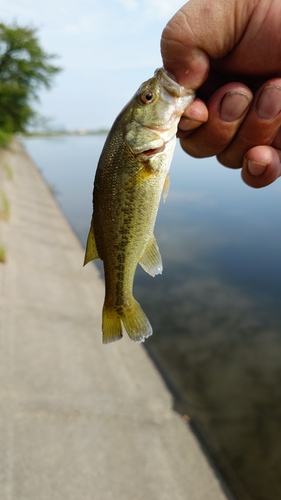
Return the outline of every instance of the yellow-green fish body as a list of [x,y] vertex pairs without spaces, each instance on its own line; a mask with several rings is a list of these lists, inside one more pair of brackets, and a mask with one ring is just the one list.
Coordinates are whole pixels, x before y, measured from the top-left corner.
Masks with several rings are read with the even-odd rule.
[[152,276],[162,272],[161,256],[153,232],[161,194],[166,195],[169,183],[168,173],[174,150],[176,138],[177,124],[184,110],[193,99],[193,93],[180,86],[168,77],[164,70],[159,69],[151,79],[143,83],[132,99],[116,119],[105,143],[98,165],[94,182],[93,203],[94,208],[91,226],[88,238],[84,264],[98,257],[103,260],[105,280],[105,296],[102,326],[104,344],[122,338],[122,324],[132,340],[140,343],[152,334],[152,328],[142,309],[133,296],[133,283],[136,267],[138,263]]

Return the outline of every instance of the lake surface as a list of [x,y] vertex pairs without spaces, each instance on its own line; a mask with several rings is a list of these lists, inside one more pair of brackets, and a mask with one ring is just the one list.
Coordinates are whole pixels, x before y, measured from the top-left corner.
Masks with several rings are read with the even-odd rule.
[[[159,369],[174,397],[175,409],[184,415],[209,451],[237,499],[242,500],[269,500],[281,498],[281,288],[281,180],[261,190],[255,190],[243,184],[239,172],[222,167],[214,159],[196,160],[186,156],[178,146],[171,168],[171,187],[166,203],[160,206],[155,233],[162,256],[164,267],[163,275],[152,279],[139,267],[135,282],[135,295],[150,319],[155,333],[145,343],[145,347]],[[57,200],[81,241],[85,245],[92,212],[92,188],[95,169],[105,136],[83,136],[47,139],[31,138],[22,141],[47,181],[56,193]]]

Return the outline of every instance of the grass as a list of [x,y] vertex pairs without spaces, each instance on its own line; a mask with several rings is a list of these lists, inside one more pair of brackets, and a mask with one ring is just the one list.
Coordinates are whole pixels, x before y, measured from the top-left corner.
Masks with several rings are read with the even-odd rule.
[[2,168],[6,174],[7,178],[9,179],[7,180],[12,180],[13,178],[13,173],[12,169],[10,165],[6,163],[3,163],[5,164],[1,165]]
[[10,141],[12,137],[12,134],[5,132],[4,131],[0,129],[0,147],[6,147]]
[[[0,186],[0,219],[4,220],[8,220],[10,215],[10,204],[7,195]],[[12,135],[7,133],[0,129],[0,148],[6,148],[11,140]],[[4,172],[8,180],[12,180],[13,176],[13,172],[11,166],[7,163],[1,164],[1,168]],[[5,263],[7,259],[5,246],[0,242],[0,263]]]
[[7,196],[3,190],[1,190],[0,193],[0,219],[4,220],[8,220],[9,219],[10,211],[10,204],[8,199]]
[[0,246],[0,263],[5,263],[6,261],[6,252],[5,248],[1,243]]

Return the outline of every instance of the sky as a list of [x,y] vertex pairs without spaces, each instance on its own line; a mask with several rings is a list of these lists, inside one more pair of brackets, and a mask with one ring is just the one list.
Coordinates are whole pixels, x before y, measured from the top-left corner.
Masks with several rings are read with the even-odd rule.
[[160,40],[162,31],[168,21],[185,2],[180,0],[50,0],[41,3],[37,0],[0,0],[0,22],[12,24],[15,20],[20,26],[31,26],[38,29],[38,38],[43,49],[48,53],[59,55],[55,62],[64,70],[55,79],[51,91],[41,90],[39,94],[40,103],[37,107],[39,114],[50,120],[50,126],[54,129],[64,128],[69,130],[78,129],[88,129],[109,128],[117,115],[143,81],[153,76],[154,70],[162,65],[160,53]]

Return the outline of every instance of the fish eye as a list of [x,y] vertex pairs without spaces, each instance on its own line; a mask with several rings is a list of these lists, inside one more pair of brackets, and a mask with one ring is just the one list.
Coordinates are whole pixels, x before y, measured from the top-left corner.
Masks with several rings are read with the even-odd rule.
[[154,94],[152,92],[148,91],[145,92],[141,95],[141,99],[143,103],[147,104],[154,100]]

